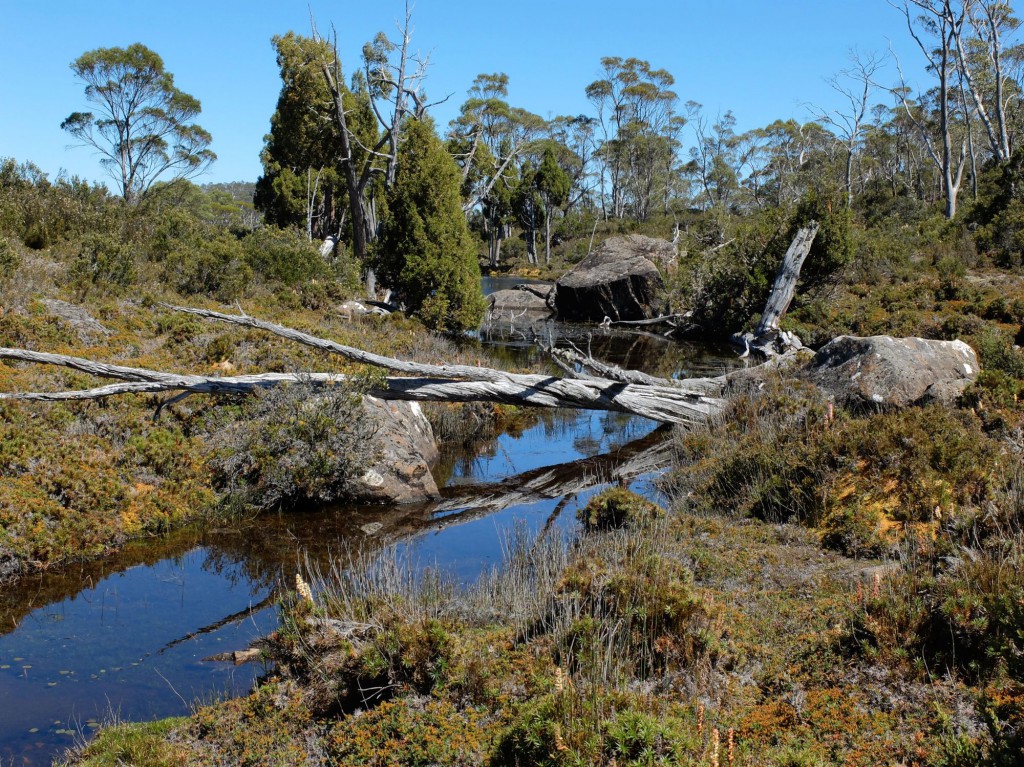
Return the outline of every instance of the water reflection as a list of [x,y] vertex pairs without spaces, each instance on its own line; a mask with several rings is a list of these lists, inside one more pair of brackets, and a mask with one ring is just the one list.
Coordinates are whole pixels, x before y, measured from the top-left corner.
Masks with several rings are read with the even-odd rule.
[[[617,412],[538,411],[529,427],[444,457],[450,469],[441,503],[390,508],[349,506],[242,521],[230,529],[186,530],[159,541],[128,547],[120,557],[22,580],[15,589],[0,593],[0,764],[46,764],[80,732],[86,734],[111,714],[131,721],[186,714],[194,700],[246,692],[262,669],[203,659],[243,648],[276,626],[274,603],[281,584],[289,583],[306,559],[325,568],[343,550],[394,545],[425,566],[444,568],[465,583],[500,561],[506,535],[519,524],[534,532],[573,529],[576,509],[605,483],[618,482],[650,494],[651,469],[666,464],[666,433],[651,422]],[[675,344],[654,335],[551,324],[550,335],[559,344],[572,344],[602,360],[660,375],[703,375],[733,363],[711,351]],[[497,349],[522,361],[543,354],[534,347],[512,345]]]

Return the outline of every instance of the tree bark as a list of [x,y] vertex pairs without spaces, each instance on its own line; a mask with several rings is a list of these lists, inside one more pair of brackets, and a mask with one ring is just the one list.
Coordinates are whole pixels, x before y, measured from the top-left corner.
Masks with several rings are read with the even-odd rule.
[[810,251],[819,228],[819,224],[813,220],[809,225],[798,230],[786,253],[775,279],[771,293],[760,321],[755,331],[755,337],[760,338],[772,332],[778,332],[780,319],[789,307],[794,296],[797,281],[804,262]]
[[[372,386],[367,394],[386,400],[461,402],[494,402],[538,407],[601,410],[628,413],[667,423],[700,423],[722,410],[726,378],[673,381],[655,378],[645,383],[634,383],[622,376],[561,378],[545,375],[512,373],[484,367],[453,365],[429,365],[370,353],[244,315],[229,315],[202,309],[168,307],[175,310],[207,318],[264,330],[314,348],[337,354],[348,360],[406,374],[386,378],[381,385]],[[222,377],[180,374],[107,364],[76,357],[43,353],[22,349],[0,348],[0,358],[67,367],[122,382],[91,389],[53,392],[0,393],[0,400],[81,401],[133,393],[241,393],[292,383],[328,386],[344,380],[344,376],[324,373],[275,373]]]

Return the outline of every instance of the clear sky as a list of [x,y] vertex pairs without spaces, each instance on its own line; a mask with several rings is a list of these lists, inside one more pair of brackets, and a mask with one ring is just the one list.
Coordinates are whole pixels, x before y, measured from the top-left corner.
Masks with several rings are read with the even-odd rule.
[[[834,109],[841,103],[826,79],[849,65],[849,49],[884,52],[892,44],[914,86],[929,87],[899,12],[883,0],[522,0],[419,0],[415,3],[413,47],[431,56],[427,91],[431,99],[451,98],[431,111],[443,130],[456,112],[476,74],[505,71],[510,77],[509,102],[546,117],[592,112],[583,89],[600,76],[600,59],[605,56],[638,57],[673,73],[681,101],[699,101],[710,115],[730,109],[737,115],[737,131],[763,126],[778,118],[809,119],[808,103]],[[202,100],[203,111],[197,122],[211,132],[218,161],[200,181],[254,181],[260,172],[259,153],[281,87],[270,37],[292,30],[308,35],[311,11],[322,32],[335,25],[349,75],[358,64],[361,45],[382,30],[391,34],[404,11],[402,0],[174,0],[0,0],[0,156],[32,161],[53,176],[61,170],[93,180],[106,180],[94,154],[88,148],[69,148],[69,138],[58,126],[69,113],[88,108],[68,63],[87,50],[141,42],[161,55],[179,88]],[[896,82],[894,66],[881,75],[888,85]]]

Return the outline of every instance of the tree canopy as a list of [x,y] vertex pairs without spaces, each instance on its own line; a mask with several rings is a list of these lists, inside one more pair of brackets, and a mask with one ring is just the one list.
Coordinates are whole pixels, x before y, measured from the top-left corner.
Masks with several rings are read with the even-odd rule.
[[403,129],[404,139],[399,151],[395,182],[389,191],[387,212],[382,222],[377,248],[378,273],[384,284],[395,289],[409,310],[421,317],[428,326],[454,331],[475,328],[482,318],[484,307],[476,250],[462,209],[460,171],[437,135],[432,120],[425,118],[408,120]]
[[193,177],[205,171],[217,156],[209,149],[212,136],[192,121],[201,111],[201,101],[175,87],[172,74],[166,71],[160,56],[138,42],[126,48],[101,48],[84,53],[71,64],[72,71],[85,85],[85,96],[96,112],[72,112],[60,126],[84,145],[91,146],[101,154],[101,163],[118,184],[121,195],[129,203],[136,202],[147,194],[156,180],[163,176],[173,180]]

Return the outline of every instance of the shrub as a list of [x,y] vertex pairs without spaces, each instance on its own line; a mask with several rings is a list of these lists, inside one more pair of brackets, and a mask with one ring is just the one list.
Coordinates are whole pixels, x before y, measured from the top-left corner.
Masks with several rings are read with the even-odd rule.
[[653,552],[650,546],[641,543],[638,548],[624,552],[623,558],[612,566],[582,556],[566,569],[561,586],[563,606],[568,622],[556,631],[556,663],[570,672],[592,682],[608,683],[619,679],[621,675],[649,678],[656,673],[693,667],[704,661],[713,660],[719,650],[714,611],[694,586],[692,572],[682,565]]
[[999,371],[1017,379],[1024,379],[1024,353],[1019,349],[1014,348],[1012,340],[1009,336],[994,328],[990,328],[972,339],[973,345],[977,352],[983,368],[990,371]]
[[10,281],[21,264],[21,257],[19,253],[6,237],[0,236],[0,286]]
[[587,531],[608,530],[626,527],[640,527],[664,515],[664,511],[657,505],[637,494],[621,487],[613,487],[595,495],[586,505],[577,511],[577,517],[582,523]]
[[241,241],[247,263],[255,275],[266,281],[279,282],[291,287],[327,278],[328,269],[317,248],[304,236],[295,230],[263,227],[254,231]]
[[82,299],[95,288],[103,292],[124,288],[134,284],[137,276],[137,266],[133,247],[110,235],[93,234],[85,237],[82,241],[70,269],[70,279]]
[[907,564],[873,588],[870,597],[864,599],[854,623],[854,637],[871,652],[886,660],[901,663],[923,659],[925,668],[953,668],[975,680],[1002,677],[1020,679],[1024,672],[1024,480],[1019,466],[1010,477],[1000,477],[1000,487],[991,495],[985,511],[945,524],[943,545],[931,550],[917,542],[902,553]]
[[671,481],[680,495],[690,492],[689,503],[696,511],[733,513],[774,521],[796,521],[821,527],[824,544],[850,554],[882,553],[916,532],[935,532],[940,518],[957,518],[990,500],[1004,460],[999,444],[985,436],[977,416],[936,406],[853,417],[841,415],[831,422],[817,394],[770,386],[765,392],[743,395],[732,401],[722,419],[705,428],[681,436],[680,465]]
[[178,241],[171,244],[164,260],[164,276],[174,289],[185,295],[198,294],[213,295],[225,301],[239,297],[252,276],[251,268],[245,263],[242,247],[236,238],[229,234],[219,233],[206,240],[198,242],[188,240]]
[[241,420],[225,428],[216,440],[214,467],[219,486],[227,491],[230,502],[259,509],[290,507],[303,502],[325,503],[343,498],[353,479],[363,474],[374,458],[373,427],[363,412],[360,391],[350,384],[340,384],[330,387],[316,387],[301,384],[277,387],[255,394],[243,405]]

